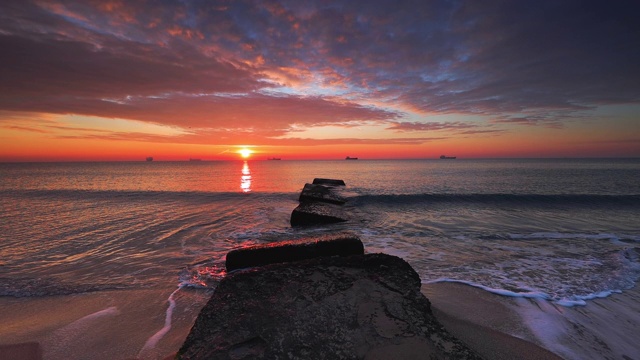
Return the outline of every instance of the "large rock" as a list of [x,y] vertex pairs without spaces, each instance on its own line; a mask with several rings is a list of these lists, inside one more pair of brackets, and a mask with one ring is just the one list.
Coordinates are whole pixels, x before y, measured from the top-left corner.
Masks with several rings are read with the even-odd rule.
[[282,241],[243,248],[230,251],[226,256],[226,267],[227,271],[243,268],[266,265],[268,264],[303,260],[323,256],[332,256],[337,255],[341,256],[358,255],[364,254],[364,247],[360,239],[352,233],[338,233],[336,234],[331,234],[287,241]]
[[413,269],[402,259],[384,254],[370,254],[345,257],[324,257],[287,264],[274,264],[230,274],[222,280],[207,304],[202,310],[177,356],[180,359],[435,359],[480,359],[477,355],[444,330],[431,313],[429,301],[420,293],[420,279]]
[[343,208],[338,205],[320,202],[303,202],[292,211],[290,222],[292,226],[316,225],[343,222],[348,220]]
[[315,201],[331,203],[341,205],[346,202],[345,198],[341,196],[336,192],[334,187],[323,186],[323,185],[310,184],[306,183],[300,195],[299,200],[301,202],[317,202]]

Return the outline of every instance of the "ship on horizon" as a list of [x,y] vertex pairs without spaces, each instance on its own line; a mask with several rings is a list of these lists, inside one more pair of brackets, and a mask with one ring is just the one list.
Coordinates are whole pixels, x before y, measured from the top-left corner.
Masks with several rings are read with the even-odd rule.
[[455,159],[458,157],[454,156],[448,156],[442,155],[441,154],[440,159]]
[[281,158],[277,157],[279,158],[273,157],[272,158],[268,158],[268,160],[281,160]]
[[153,157],[148,157],[147,156],[146,161],[149,162],[153,161]]
[[348,156],[344,159],[347,160],[358,160],[358,157],[352,157]]

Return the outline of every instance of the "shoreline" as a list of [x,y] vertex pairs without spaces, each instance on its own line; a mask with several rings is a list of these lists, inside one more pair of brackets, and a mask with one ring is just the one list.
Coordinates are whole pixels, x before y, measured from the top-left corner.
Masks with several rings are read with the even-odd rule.
[[[9,356],[17,360],[81,358],[90,353],[92,359],[164,359],[172,357],[183,343],[201,309],[208,301],[211,293],[203,290],[187,289],[176,292],[170,328],[161,336],[156,335],[165,327],[169,296],[177,289],[169,286],[159,289],[123,290],[37,298],[18,298],[0,297],[0,317],[4,320],[0,331],[0,358]],[[640,332],[640,290],[637,286],[620,294],[614,294],[606,298],[589,300],[586,306],[563,307],[544,300],[506,297],[464,284],[454,283],[422,284],[421,292],[431,301],[433,314],[451,333],[487,359],[561,359],[640,358],[640,349],[633,335]],[[155,347],[142,351],[146,343],[155,335],[159,340]]]
[[[176,289],[176,287],[161,289],[121,290],[36,298],[16,298],[0,297],[0,316],[4,325],[0,328],[0,359],[17,345],[29,343],[21,348],[23,359],[39,359],[26,356],[39,347],[43,359],[53,359],[86,358],[89,353],[92,359],[160,359],[171,357],[182,344],[200,310],[209,299],[210,293],[202,290],[190,289],[177,292],[174,298],[176,304],[172,314],[170,327],[164,334],[158,335],[165,327],[166,314],[169,306],[168,298]],[[144,349],[145,344],[155,336],[159,340],[152,349]]]
[[589,300],[585,306],[564,307],[542,299],[518,298],[498,295],[466,284],[442,282],[422,285],[422,291],[432,303],[432,310],[438,319],[450,332],[482,355],[490,359],[603,359],[640,359],[640,348],[634,335],[640,333],[640,287],[636,286],[621,293],[604,298]]

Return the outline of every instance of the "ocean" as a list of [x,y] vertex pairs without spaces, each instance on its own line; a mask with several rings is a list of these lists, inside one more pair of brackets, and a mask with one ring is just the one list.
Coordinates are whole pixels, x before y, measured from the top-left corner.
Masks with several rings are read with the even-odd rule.
[[[437,160],[277,161],[121,162],[79,163],[0,163],[0,296],[33,298],[115,290],[142,289],[171,285],[186,293],[192,289],[213,289],[225,274],[224,259],[227,251],[244,246],[346,230],[359,235],[369,253],[381,252],[399,256],[410,263],[424,282],[461,282],[504,296],[542,299],[562,307],[583,306],[591,300],[632,289],[640,278],[640,159],[553,159]],[[303,185],[317,177],[344,179],[350,222],[333,225],[293,228],[288,223]]]

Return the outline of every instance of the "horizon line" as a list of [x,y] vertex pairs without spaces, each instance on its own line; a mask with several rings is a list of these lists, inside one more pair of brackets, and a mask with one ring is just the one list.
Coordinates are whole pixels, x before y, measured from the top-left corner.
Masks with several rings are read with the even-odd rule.
[[[610,156],[612,157],[456,157],[456,159],[442,159],[438,157],[412,158],[357,158],[357,161],[398,161],[421,160],[604,160],[608,159],[625,160],[640,160],[640,157]],[[17,163],[102,163],[125,162],[137,163],[138,162],[218,162],[241,161],[275,161],[268,158],[252,159],[202,159],[195,161],[189,159],[179,160],[171,160],[153,159],[153,161],[148,161],[144,159],[140,160],[14,160],[0,160],[0,164]],[[288,159],[282,158],[276,161],[345,161],[345,158],[305,159]]]

